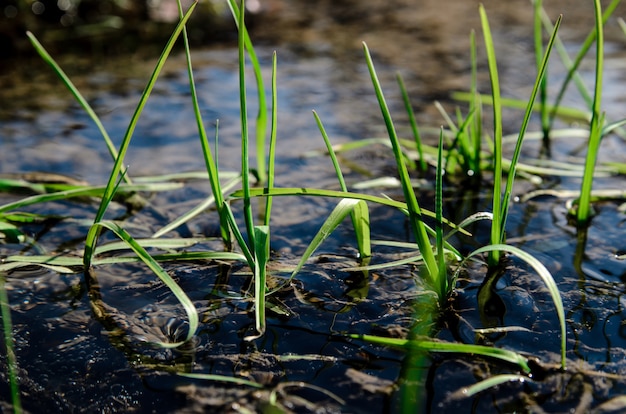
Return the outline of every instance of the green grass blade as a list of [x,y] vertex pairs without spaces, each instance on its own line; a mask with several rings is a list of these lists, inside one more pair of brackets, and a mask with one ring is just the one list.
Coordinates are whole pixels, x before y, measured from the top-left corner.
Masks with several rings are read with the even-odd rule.
[[526,358],[519,354],[512,351],[486,346],[458,343],[443,342],[432,339],[407,339],[393,338],[359,334],[350,334],[350,338],[364,340],[371,343],[405,349],[422,350],[432,352],[468,354],[474,354],[501,360],[510,363],[517,365],[526,373],[531,373]]
[[547,268],[537,259],[528,253],[514,246],[501,244],[502,245],[493,245],[485,246],[474,251],[467,256],[465,260],[471,257],[494,250],[505,251],[515,255],[532,267],[547,287],[555,307],[559,321],[561,334],[561,366],[565,369],[566,359],[566,330],[564,309],[559,289],[554,279]]
[[[199,319],[197,311],[193,303],[185,293],[172,278],[144,248],[132,238],[130,234],[116,223],[109,221],[101,221],[94,224],[90,230],[90,233],[95,233],[94,228],[99,227],[105,228],[110,230],[118,236],[122,241],[126,242],[131,249],[170,290],[182,305],[187,315],[189,323],[189,329],[185,338],[183,341],[174,343],[159,343],[160,346],[168,348],[174,348],[179,346],[193,338],[198,328]],[[91,250],[94,250],[94,246],[91,246]]]
[[562,18],[560,15],[556,22],[548,44],[543,57],[538,67],[538,73],[532,90],[518,135],[513,155],[510,162],[504,196],[502,202],[500,217],[500,239],[497,243],[505,243],[504,239],[511,195],[515,178],[518,160],[520,155],[525,134],[532,114],[532,110],[538,93],[543,89],[544,85],[543,81],[548,67],[548,62]]
[[245,337],[245,340],[250,341],[259,338],[265,333],[266,325],[266,319],[265,315],[266,303],[265,299],[266,291],[266,281],[267,263],[269,262],[270,248],[270,230],[268,226],[255,226],[255,247],[254,280],[254,296],[255,318],[255,324],[256,334]]
[[[215,201],[220,219],[220,230],[222,238],[228,250],[231,246],[229,226],[224,211],[224,193],[229,190],[221,186],[217,163],[217,155],[213,156],[201,113],[197,95],[197,90],[195,84],[189,44],[186,28],[184,26],[182,35],[184,42],[185,52],[191,97],[205,163],[210,183],[214,201]],[[185,222],[201,212],[201,205],[178,219],[155,234],[154,237],[158,237]],[[180,17],[183,18],[184,14],[180,0],[177,0]],[[219,123],[217,121],[215,136],[217,153],[217,142]],[[205,204],[211,201],[207,200]]]
[[[145,106],[158,77],[176,41],[197,4],[195,0],[176,27],[165,47],[159,59],[136,108],[123,139],[110,176],[94,221],[96,223],[101,221],[114,194],[119,175],[122,171],[122,167],[126,153],[130,144],[132,136],[140,116]],[[99,226],[93,226],[95,230],[88,233],[87,246],[95,247],[95,243],[98,236]],[[84,256],[85,262],[85,267],[89,267],[93,252],[88,250],[86,246]]]
[[[244,37],[245,47],[248,53],[255,77],[257,88],[257,93],[259,106],[256,121],[256,139],[257,161],[257,173],[260,182],[264,184],[267,178],[265,155],[265,141],[267,122],[267,108],[264,83],[259,61],[246,28],[243,22],[242,14],[235,0],[229,0],[228,4],[237,25]],[[241,1],[241,10],[245,10],[245,6],[243,1]]]
[[[493,143],[494,141],[493,161],[493,179],[494,183],[493,194],[493,218],[491,232],[491,244],[500,244],[504,236],[501,233],[501,213],[502,191],[501,185],[502,175],[502,105],[500,95],[500,90],[498,72],[495,51],[493,40],[486,12],[482,3],[479,9],[487,56],[491,85],[494,130]],[[499,263],[500,255],[498,251],[494,250],[489,253],[489,267],[493,268]]]
[[317,233],[307,247],[300,260],[293,272],[290,278],[295,277],[300,271],[306,262],[318,248],[324,240],[326,240],[330,235],[353,209],[358,204],[359,200],[345,198],[341,200],[329,215]]
[[247,111],[247,99],[245,69],[245,41],[247,32],[245,28],[245,1],[241,0],[241,8],[238,17],[238,26],[239,30],[238,39],[239,81],[240,112],[241,134],[241,164],[242,188],[244,193],[243,202],[243,211],[249,246],[251,252],[253,252],[254,240],[254,221],[249,190],[250,190],[249,141]]
[[197,373],[193,373],[177,372],[176,374],[183,377],[187,378],[203,380],[224,382],[247,386],[261,389],[265,387],[264,385],[253,381],[247,380],[243,378],[232,377],[221,375],[213,374]]
[[[267,188],[273,188],[275,180],[275,159],[276,153],[277,133],[278,121],[277,117],[278,111],[277,80],[277,55],[274,51],[272,58],[272,71],[271,86],[272,98],[271,121],[270,144],[268,160]],[[264,225],[268,226],[270,225],[272,202],[272,196],[266,198],[266,201],[264,219]]]
[[14,347],[13,328],[11,317],[11,310],[5,285],[6,277],[3,271],[0,275],[0,314],[2,318],[3,338],[6,351],[6,361],[9,379],[8,380],[10,388],[11,399],[14,413],[22,413],[22,408],[19,387],[18,365]]
[[[43,59],[50,66],[72,94],[76,100],[83,108],[99,130],[104,140],[108,150],[111,155],[113,160],[117,159],[118,153],[111,139],[98,116],[90,105],[63,70],[45,49],[32,33],[27,31],[26,34],[37,52]],[[131,183],[130,177],[125,176],[126,183]]]
[[[365,259],[371,257],[370,222],[368,205],[364,202],[360,202],[355,207],[351,213],[351,218],[355,232],[359,253],[360,259]],[[342,191],[348,192],[347,186],[343,175],[335,152],[321,120],[316,111],[312,112],[324,140]]]
[[447,297],[448,289],[447,270],[446,266],[444,246],[443,225],[443,173],[444,169],[443,160],[443,128],[441,128],[439,143],[436,180],[435,201],[436,227],[436,247],[438,268],[439,280],[438,292],[440,292],[439,296],[442,300]]
[[[468,387],[462,389],[458,394],[464,398],[468,398],[473,396],[479,393],[502,384],[514,382],[523,383],[531,380],[526,376],[514,374],[501,374],[499,375],[495,375],[491,377]],[[453,393],[457,395],[457,392]]]
[[434,253],[422,217],[422,213],[415,194],[413,190],[401,147],[396,133],[395,128],[378,79],[368,47],[364,42],[363,46],[368,67],[373,85],[392,145],[409,213],[411,225],[420,251],[423,255],[428,277],[432,286],[436,288],[439,284],[440,275],[438,273],[438,268]]
[[601,142],[604,119],[604,114],[601,114],[602,86],[603,82],[604,58],[604,33],[600,0],[595,0],[594,2],[596,21],[596,52],[595,85],[594,96],[592,108],[593,114],[590,126],[590,134],[583,178],[577,213],[577,222],[579,226],[584,226],[589,222],[591,213],[591,192],[593,184],[595,166],[597,161],[597,156]]
[[400,73],[398,73],[396,78],[401,92],[405,108],[408,115],[412,133],[414,138],[419,158],[419,166],[421,171],[425,172],[427,168],[427,164],[422,150],[422,142],[417,123],[408,93],[403,79]]
[[[539,74],[542,70],[544,60],[543,34],[541,17],[542,5],[542,0],[533,0],[534,10],[534,32],[535,58],[537,67],[537,71]],[[549,112],[547,107],[548,87],[548,80],[547,76],[541,76],[540,93],[540,100],[539,98],[541,126],[544,136],[544,142],[547,142],[550,127]],[[555,33],[557,29],[553,29],[553,33]]]

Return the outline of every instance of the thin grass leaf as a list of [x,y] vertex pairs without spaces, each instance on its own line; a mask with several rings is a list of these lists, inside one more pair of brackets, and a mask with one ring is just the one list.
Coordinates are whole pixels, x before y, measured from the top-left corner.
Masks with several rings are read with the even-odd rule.
[[[135,129],[140,116],[145,106],[158,77],[176,41],[197,4],[197,0],[189,7],[185,15],[179,22],[166,45],[156,65],[132,117],[125,134],[120,147],[99,207],[94,220],[94,224],[101,221],[106,211],[109,204],[113,198],[119,175],[122,171],[122,166]],[[99,230],[103,226],[93,226],[97,231],[89,231],[84,254],[85,263],[85,267],[88,268],[94,252],[88,249],[87,245],[91,248],[95,247],[95,242],[99,234]]]
[[591,211],[591,202],[590,198],[593,184],[594,172],[598,153],[602,137],[602,130],[604,122],[604,114],[601,114],[601,108],[604,61],[604,32],[600,0],[594,0],[594,6],[596,21],[596,56],[595,79],[595,86],[592,110],[593,115],[590,126],[590,134],[585,165],[585,170],[583,178],[577,212],[577,222],[580,227],[587,225],[590,219]]
[[[269,154],[267,182],[267,188],[273,188],[275,180],[275,158],[276,154],[277,132],[278,122],[277,118],[278,110],[277,81],[277,56],[275,51],[272,57],[272,71],[271,86],[272,98],[271,121],[270,143]],[[264,223],[267,227],[270,225],[272,202],[272,196],[266,198],[265,212],[264,217]]]
[[459,399],[472,397],[477,394],[499,385],[505,384],[506,383],[517,382],[521,384],[527,381],[533,381],[526,376],[515,374],[498,374],[470,386],[462,388],[462,389],[452,394],[451,398],[457,398]]
[[[110,154],[113,160],[117,159],[118,153],[111,139],[98,116],[90,105],[63,70],[45,49],[32,33],[27,30],[26,34],[37,52],[43,59],[50,66],[72,94],[76,100],[83,108],[95,124],[103,138]],[[129,176],[125,175],[125,181],[130,184],[132,182]]]
[[[216,154],[214,159],[210,146],[208,142],[208,138],[200,110],[194,78],[189,44],[186,27],[183,27],[183,35],[190,90],[195,117],[203,153],[205,164],[207,170],[213,196],[212,197],[216,204],[220,221],[220,230],[222,238],[227,249],[231,249],[231,243],[229,227],[224,209],[224,198],[223,194],[230,189],[230,185],[235,185],[240,179],[233,180],[223,188],[220,181],[220,176],[217,165],[217,145],[219,125],[219,120],[216,124],[215,138],[216,144]],[[152,237],[157,237],[168,232],[181,225],[202,212],[211,203],[211,197],[203,203],[160,230]],[[177,0],[180,18],[183,19],[183,10],[180,0]]]
[[402,96],[405,108],[408,115],[412,133],[415,143],[418,154],[419,160],[419,166],[421,171],[425,172],[427,168],[427,164],[422,150],[422,142],[418,127],[408,93],[403,79],[399,72],[396,77]]
[[[187,315],[189,323],[189,329],[185,338],[183,341],[174,343],[158,343],[159,346],[167,348],[174,348],[179,346],[193,338],[198,328],[199,317],[195,306],[186,294],[172,278],[144,248],[136,242],[128,232],[117,224],[110,221],[101,221],[93,224],[89,231],[91,236],[87,240],[95,240],[94,233],[98,233],[98,227],[106,228],[114,233],[118,238],[127,243],[133,251],[155,274],[170,290],[182,305]],[[89,246],[90,251],[95,251],[94,246]]]
[[[480,16],[487,56],[491,86],[493,114],[493,125],[494,133],[493,140],[494,144],[493,155],[493,203],[492,207],[493,215],[491,231],[491,244],[500,244],[504,236],[501,231],[501,216],[502,190],[501,186],[502,176],[502,160],[503,156],[502,145],[502,106],[500,94],[499,78],[496,59],[494,44],[486,12],[482,3],[479,8]],[[497,251],[490,251],[488,262],[490,268],[494,268],[499,262],[501,254]]]
[[292,279],[298,274],[306,262],[318,248],[330,235],[353,209],[359,202],[359,200],[346,198],[341,200],[329,215],[322,225],[320,229],[309,244],[306,249],[296,267],[289,278]]
[[[537,69],[537,72],[540,73],[544,64],[545,59],[543,43],[543,34],[541,18],[542,0],[533,0],[534,10],[534,31],[535,57]],[[549,136],[550,125],[549,112],[547,107],[548,87],[548,80],[547,76],[538,76],[541,80],[539,91],[540,98],[539,99],[541,124],[544,137],[544,141],[546,144]],[[556,27],[553,30],[553,37],[556,32]],[[534,105],[534,100],[531,101]],[[560,18],[558,23],[560,24]]]
[[265,387],[264,385],[259,383],[242,378],[213,374],[195,373],[177,372],[176,375],[181,376],[186,378],[220,382],[233,383],[238,385],[242,385],[261,389]]
[[[257,161],[257,172],[260,183],[265,183],[267,177],[265,155],[265,141],[267,122],[267,108],[264,83],[259,61],[244,23],[243,14],[245,13],[245,7],[244,0],[241,1],[241,9],[237,6],[236,0],[228,0],[228,5],[236,23],[240,33],[244,36],[243,40],[252,66],[256,81],[258,102],[259,106],[256,121],[256,139]],[[240,10],[244,11],[244,13],[240,13]]]
[[254,278],[254,296],[255,318],[255,324],[256,334],[243,338],[247,341],[251,341],[264,335],[266,327],[266,320],[265,315],[266,301],[265,297],[266,293],[266,279],[267,263],[269,262],[270,250],[270,230],[268,226],[255,226],[255,247]]
[[447,297],[448,291],[448,283],[444,247],[443,224],[443,176],[444,172],[443,157],[443,129],[442,127],[439,139],[439,147],[437,167],[435,196],[436,232],[436,248],[438,268],[439,282],[438,290],[440,299],[442,300]]
[[[364,201],[360,201],[350,213],[357,242],[360,259],[365,259],[371,257],[370,223],[369,216],[369,210],[367,205]],[[349,192],[337,158],[332,145],[321,120],[315,110],[313,114],[326,146],[342,191]]]
[[[554,279],[547,268],[537,259],[528,253],[514,246],[502,244],[498,245],[491,245],[480,248],[470,253],[465,259],[466,260],[474,256],[494,250],[499,250],[504,252],[508,252],[515,255],[533,268],[547,287],[555,307],[557,315],[559,320],[561,337],[561,366],[565,370],[566,358],[565,360],[566,348],[566,330],[564,309],[559,289]],[[458,268],[461,269],[463,265]]]
[[391,141],[396,162],[401,181],[403,185],[403,191],[410,216],[410,221],[417,244],[424,258],[425,265],[427,270],[427,276],[430,280],[431,285],[434,287],[439,285],[439,279],[443,276],[438,274],[438,267],[428,235],[422,217],[422,213],[415,194],[413,190],[401,147],[396,133],[395,128],[378,79],[370,53],[367,45],[363,42],[363,47],[370,75],[384,120],[386,125],[388,134]]
[[11,310],[5,285],[6,281],[6,277],[5,273],[0,271],[0,314],[2,318],[3,337],[6,353],[6,362],[8,374],[8,379],[12,404],[14,413],[22,413],[22,408],[19,387],[18,365],[15,351],[13,333],[13,326],[11,316]]
[[528,365],[526,358],[519,354],[512,351],[486,346],[469,344],[444,342],[431,339],[401,339],[359,334],[350,334],[350,338],[363,340],[371,343],[405,349],[422,350],[432,352],[454,353],[465,354],[474,354],[497,359],[517,365],[525,372],[530,373],[531,371]]
[[[521,151],[524,138],[530,119],[532,113],[532,109],[538,93],[544,86],[543,80],[547,70],[548,62],[562,18],[562,14],[555,23],[554,28],[542,59],[538,67],[538,71],[534,85],[518,135],[512,158],[508,170],[508,175],[500,213],[500,238],[496,243],[504,243],[505,232],[511,198],[516,172],[518,161]],[[498,214],[495,210],[493,214]],[[492,243],[496,242],[492,238]]]

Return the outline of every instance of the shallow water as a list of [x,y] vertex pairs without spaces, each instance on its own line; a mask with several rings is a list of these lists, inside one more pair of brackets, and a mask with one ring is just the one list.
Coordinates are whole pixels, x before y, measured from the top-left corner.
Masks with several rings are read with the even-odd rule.
[[[29,411],[92,412],[189,412],[262,411],[275,396],[285,409],[300,412],[397,412],[400,401],[395,387],[401,374],[405,353],[346,339],[344,332],[405,336],[413,321],[413,305],[420,288],[412,267],[406,266],[368,275],[346,269],[356,264],[355,243],[346,224],[327,240],[292,286],[273,297],[271,304],[285,314],[269,313],[267,335],[253,342],[244,342],[254,323],[250,301],[231,297],[248,289],[248,269],[216,263],[165,264],[166,269],[189,295],[201,314],[201,328],[195,341],[184,349],[166,350],[150,347],[149,342],[184,334],[184,313],[167,289],[140,265],[98,266],[91,275],[67,274],[28,268],[7,275],[24,407]],[[499,324],[523,328],[501,334],[479,335],[473,330],[485,325],[478,312],[476,295],[486,272],[477,264],[462,275],[439,334],[440,339],[489,344],[522,352],[541,358],[533,381],[505,384],[468,399],[456,392],[496,373],[514,373],[516,368],[472,357],[433,355],[425,368],[428,412],[520,412],[610,411],[604,403],[624,393],[626,337],[623,331],[623,298],[626,263],[614,257],[626,251],[622,236],[626,220],[619,200],[600,203],[588,234],[584,258],[578,263],[576,230],[566,222],[565,200],[547,195],[515,204],[508,226],[509,242],[536,255],[555,276],[564,299],[568,325],[568,372],[555,371],[559,349],[558,324],[551,300],[537,276],[513,258],[495,289],[504,306],[495,316]],[[443,122],[431,103],[437,98],[449,106],[449,92],[468,88],[469,73],[468,31],[480,28],[475,2],[452,2],[443,14],[440,2],[426,1],[418,7],[408,1],[285,2],[268,0],[265,14],[256,16],[252,32],[262,64],[268,67],[272,51],[278,49],[279,123],[276,185],[339,188],[326,157],[303,157],[306,152],[324,147],[310,110],[318,111],[334,144],[385,134],[359,43],[367,41],[399,126],[406,123],[394,77],[401,71],[414,99],[419,123],[435,127]],[[42,64],[32,59],[19,72],[5,75],[0,120],[0,175],[40,171],[63,174],[92,183],[105,183],[112,162],[94,126]],[[189,97],[183,56],[175,56],[169,61],[137,129],[126,160],[131,176],[200,170],[204,167]],[[91,103],[118,144],[154,63],[125,55],[94,63],[59,57]],[[239,167],[237,52],[231,44],[192,51],[200,102],[210,132],[219,118],[220,169],[234,171]],[[497,39],[503,94],[525,99],[533,80],[530,6],[521,1],[485,3]],[[324,199],[276,199],[272,238],[276,266],[294,265],[334,204]],[[27,210],[77,218],[23,226],[46,252],[78,254],[88,226],[77,219],[92,219],[97,206],[92,199],[32,206]],[[126,219],[125,225],[135,237],[146,237],[206,197],[210,186],[199,180],[178,191],[149,196],[149,204]],[[622,87],[625,38],[614,21],[607,26],[607,61],[605,107],[613,121],[626,116]],[[394,172],[389,150],[377,147],[344,156],[348,184]],[[593,23],[590,5],[550,2],[551,17],[564,10],[563,34],[567,46],[575,51]],[[379,207],[371,209],[374,238],[407,241],[409,229],[402,215]],[[489,209],[489,196],[455,190],[447,200],[445,213],[456,223],[473,212]],[[265,386],[259,389],[216,381],[191,380],[170,373],[192,372],[248,378]],[[209,212],[172,235],[217,235],[217,216]],[[553,146],[554,158],[563,162],[584,156],[579,139],[558,139]],[[578,179],[548,177],[539,187],[522,181],[516,193],[522,195],[535,187],[578,189]],[[602,160],[624,162],[625,142],[612,135],[603,142]],[[474,239],[458,240],[464,250],[488,242],[488,225],[476,226]],[[0,255],[35,253],[24,246],[2,242]],[[623,176],[598,179],[597,188],[624,188]],[[384,247],[376,247],[374,263],[397,257]],[[8,387],[2,375],[2,407],[8,409]],[[525,156],[536,157],[540,145],[529,141]],[[126,207],[114,203],[110,217],[124,216]],[[193,249],[220,249],[219,243],[209,241]],[[509,133],[518,128],[516,115],[511,113]],[[432,190],[424,185],[424,203],[432,199]],[[582,73],[587,80],[594,69],[590,62]],[[21,196],[1,194],[3,203]],[[572,93],[567,104],[582,105]],[[383,189],[390,195],[400,194],[397,189]]]

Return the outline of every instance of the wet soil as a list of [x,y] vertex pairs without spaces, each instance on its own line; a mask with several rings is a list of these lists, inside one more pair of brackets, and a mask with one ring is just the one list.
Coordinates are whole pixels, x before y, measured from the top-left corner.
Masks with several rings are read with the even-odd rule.
[[[359,262],[350,226],[345,224],[328,239],[291,285],[270,297],[267,333],[253,342],[243,340],[255,326],[252,303],[245,295],[251,285],[249,268],[220,262],[168,263],[165,268],[192,299],[201,316],[201,328],[193,342],[175,350],[153,347],[150,342],[179,339],[186,331],[185,314],[167,288],[141,265],[98,266],[88,273],[65,274],[37,268],[21,268],[6,275],[24,408],[29,412],[266,412],[277,406],[285,412],[399,412],[401,405],[398,390],[407,353],[347,338],[346,332],[405,337],[415,322],[414,306],[422,286],[412,265],[368,273],[350,270]],[[546,195],[515,203],[508,227],[508,241],[538,257],[556,278],[567,311],[568,371],[558,370],[558,323],[550,297],[538,277],[517,258],[510,256],[494,290],[499,306],[489,320],[477,310],[477,296],[486,272],[482,263],[471,264],[461,275],[437,331],[438,339],[492,345],[536,357],[532,378],[495,387],[470,398],[463,394],[464,388],[499,373],[516,373],[515,367],[473,356],[431,354],[424,365],[425,412],[618,412],[624,408],[626,335],[623,327],[626,262],[616,257],[626,251],[622,235],[626,224],[622,199],[600,202],[585,240],[567,220],[566,198]],[[394,77],[400,71],[409,87],[420,124],[438,127],[443,121],[432,105],[436,99],[453,108],[449,93],[469,87],[469,30],[480,31],[477,2],[391,1],[269,1],[263,3],[264,11],[254,17],[252,31],[262,63],[268,67],[273,50],[278,50],[279,126],[276,185],[338,188],[329,159],[304,155],[324,146],[310,111],[318,111],[334,144],[385,135],[360,44],[367,40],[398,125],[407,125]],[[0,117],[0,174],[53,173],[96,184],[105,182],[112,163],[96,128],[40,61],[24,60],[1,78]],[[174,56],[168,63],[136,131],[127,159],[132,177],[204,169],[182,56]],[[118,144],[155,61],[136,54],[94,60],[62,55],[58,59],[96,110]],[[236,50],[229,43],[192,51],[202,110],[209,127],[220,118],[220,169],[236,172],[239,167],[239,119]],[[504,96],[526,98],[533,83],[531,6],[525,1],[485,2],[498,48]],[[274,271],[294,265],[335,203],[310,197],[275,199],[272,241]],[[28,211],[58,216],[45,222],[21,226],[43,252],[77,256],[98,204],[92,199],[29,206]],[[137,212],[115,202],[109,215],[121,218],[134,237],[146,237],[208,196],[210,189],[204,180],[193,180],[177,191],[145,195],[150,202]],[[613,121],[625,117],[623,65],[626,39],[613,20],[607,26],[606,111]],[[342,156],[349,187],[367,178],[395,175],[390,151],[381,145]],[[549,15],[565,14],[562,33],[566,46],[575,51],[593,25],[593,12],[589,4],[554,1],[547,4]],[[484,192],[449,186],[444,213],[454,222],[490,208],[488,176]],[[371,206],[373,238],[409,242],[409,227],[401,213]],[[211,210],[167,237],[217,236],[217,215]],[[579,189],[579,179],[546,176],[540,184],[520,181],[516,196],[537,189]],[[583,141],[567,138],[554,140],[553,159],[568,162],[584,158]],[[601,161],[624,162],[626,143],[613,134],[604,140]],[[464,253],[488,242],[489,226],[483,223],[471,229],[475,236],[454,240]],[[0,358],[0,405],[10,411],[5,352]],[[189,372],[243,378],[257,386],[179,376]],[[27,246],[0,239],[0,255],[39,253]],[[397,250],[375,245],[374,264],[398,258]],[[623,189],[623,175],[597,179],[596,188]],[[483,334],[476,330],[494,325],[517,327],[505,332]],[[221,250],[219,241],[211,239],[190,249]],[[536,158],[541,144],[529,140],[524,156]],[[423,180],[423,204],[432,203],[432,186]],[[507,130],[516,131],[520,114],[508,113]],[[24,196],[0,193],[1,204]],[[400,197],[398,188],[370,190]],[[581,107],[580,98],[571,93],[566,103]],[[583,67],[583,78],[591,79],[592,63]]]

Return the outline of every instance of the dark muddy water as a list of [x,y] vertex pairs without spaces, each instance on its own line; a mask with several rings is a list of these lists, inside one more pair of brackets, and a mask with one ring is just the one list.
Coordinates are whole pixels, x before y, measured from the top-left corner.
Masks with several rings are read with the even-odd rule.
[[[276,294],[270,301],[281,313],[269,312],[267,334],[254,342],[243,341],[255,323],[250,300],[238,298],[250,285],[248,269],[219,263],[164,264],[166,269],[189,295],[202,316],[197,339],[182,349],[166,350],[149,347],[146,343],[167,337],[173,340],[185,330],[184,313],[167,288],[141,265],[97,266],[89,292],[85,275],[27,268],[5,275],[11,305],[23,403],[27,412],[265,412],[275,399],[286,412],[396,412],[401,408],[396,386],[401,378],[405,353],[347,339],[344,332],[404,336],[413,323],[413,305],[420,286],[410,265],[368,275],[348,270],[357,263],[355,244],[348,225],[328,239],[290,288]],[[495,374],[516,372],[514,367],[467,356],[431,355],[425,370],[426,412],[617,412],[625,406],[617,397],[626,393],[624,310],[626,262],[615,257],[626,252],[623,200],[600,202],[585,242],[567,221],[565,199],[546,195],[515,204],[508,225],[509,242],[537,256],[552,272],[564,297],[568,334],[568,372],[557,371],[559,346],[558,323],[550,297],[538,277],[513,257],[495,288],[503,306],[495,316],[500,324],[521,329],[490,335],[475,332],[486,324],[477,310],[477,293],[486,271],[477,263],[462,274],[438,334],[440,339],[494,345],[537,357],[540,362],[532,381],[502,385],[467,399],[459,390]],[[363,58],[361,41],[367,41],[398,125],[407,125],[394,77],[399,70],[404,76],[421,124],[436,127],[444,122],[432,104],[436,99],[453,109],[449,93],[469,87],[469,30],[480,31],[477,2],[443,1],[270,1],[263,3],[264,11],[253,18],[252,33],[262,64],[268,69],[273,50],[278,51],[279,121],[276,186],[338,187],[328,158],[303,156],[324,146],[310,110],[317,110],[333,143],[386,135]],[[112,163],[96,128],[41,61],[6,62],[0,82],[0,174],[55,173],[92,183],[105,183]],[[204,169],[182,56],[171,57],[136,130],[126,161],[132,177]],[[137,54],[111,57],[58,56],[60,62],[93,106],[116,143],[120,140],[156,59]],[[220,169],[235,172],[239,167],[239,110],[236,48],[228,43],[192,50],[201,108],[210,131],[219,118]],[[526,99],[534,79],[532,47],[532,7],[525,1],[485,2],[498,48],[503,95]],[[276,266],[293,265],[335,204],[324,199],[275,199],[272,245]],[[44,252],[77,255],[97,206],[92,200],[35,205],[27,210],[72,218],[22,226]],[[149,195],[149,205],[125,218],[125,226],[134,237],[147,237],[179,215],[201,202],[211,189],[200,179],[172,192]],[[613,18],[607,25],[605,109],[612,120],[626,118],[625,86],[626,38]],[[590,2],[552,1],[547,4],[550,17],[565,14],[561,34],[567,48],[574,53],[594,24]],[[345,155],[343,160],[348,186],[369,178],[395,174],[389,149],[376,147]],[[451,187],[444,212],[453,222],[490,208],[489,191],[475,193]],[[400,213],[372,206],[373,238],[408,241],[409,227]],[[211,211],[172,233],[171,237],[216,236],[217,215]],[[555,140],[552,158],[564,162],[581,161],[585,155],[580,138]],[[533,189],[579,189],[578,178],[545,177],[540,185],[521,180],[515,193],[521,196]],[[180,377],[177,371],[242,377],[264,385],[258,388]],[[603,141],[601,161],[626,162],[626,143],[613,134]],[[488,242],[488,224],[474,228],[475,237],[457,241],[464,251]],[[0,374],[0,403],[4,410],[11,410],[3,351]],[[38,254],[33,248],[0,240],[0,255]],[[623,175],[597,179],[596,188],[624,190]],[[392,250],[375,245],[374,263],[397,258]],[[518,129],[520,114],[507,113],[507,132]],[[592,87],[593,61],[583,65],[582,76]],[[540,145],[529,140],[524,156],[536,158]],[[125,217],[125,206],[113,204],[110,217]],[[567,105],[584,107],[575,93],[567,95]],[[193,249],[222,249],[218,242],[209,241]],[[432,186],[424,185],[424,204],[432,203]],[[562,69],[555,61],[550,76],[562,78]],[[2,204],[24,196],[1,193]],[[394,195],[400,191],[386,188],[379,191]],[[623,5],[614,15],[626,16]],[[485,91],[489,81],[482,73]]]

